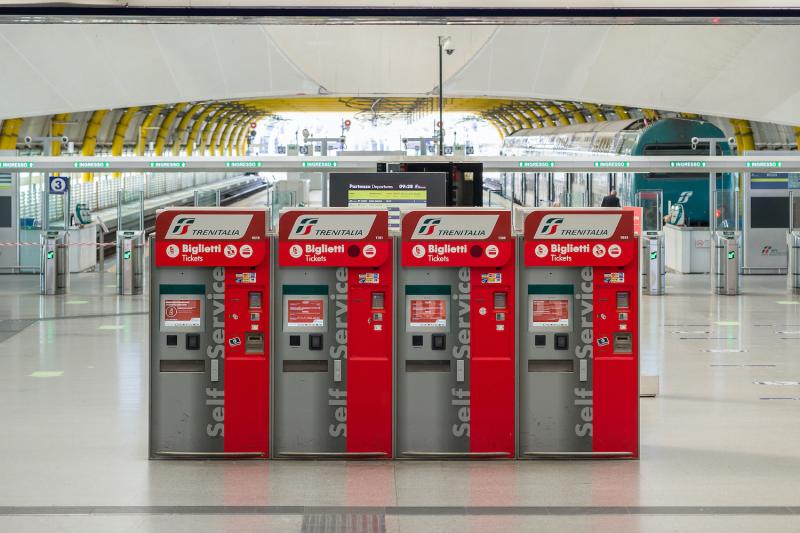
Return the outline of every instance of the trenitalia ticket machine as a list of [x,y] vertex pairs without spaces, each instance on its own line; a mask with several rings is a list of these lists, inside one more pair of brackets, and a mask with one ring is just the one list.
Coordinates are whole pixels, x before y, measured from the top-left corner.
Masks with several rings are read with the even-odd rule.
[[155,238],[151,245],[150,310],[150,458],[180,457],[269,457],[269,337],[270,267],[267,228],[270,212],[266,209],[208,208],[169,208],[157,213]]
[[401,458],[476,457],[514,457],[515,453],[515,338],[515,243],[511,231],[510,211],[486,209],[414,209],[403,215],[398,270],[396,388],[396,454]]
[[273,448],[275,457],[357,457],[390,458],[392,454],[392,331],[393,251],[388,232],[388,211],[360,209],[289,209],[280,213],[274,286],[274,403]]
[[632,212],[619,209],[564,209],[539,208],[526,212],[520,246],[518,295],[519,299],[518,341],[519,345],[519,455],[523,458],[561,457],[638,457],[639,259],[639,249],[634,232]]

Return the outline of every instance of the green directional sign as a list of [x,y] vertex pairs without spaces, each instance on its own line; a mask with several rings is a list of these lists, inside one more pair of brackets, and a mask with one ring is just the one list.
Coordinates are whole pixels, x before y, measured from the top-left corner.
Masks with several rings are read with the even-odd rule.
[[728,259],[731,260],[735,259],[736,255],[735,251],[728,251],[727,254]]
[[131,257],[131,252],[130,250],[126,250],[123,254],[123,258],[128,261]]
[[17,169],[20,168],[33,168],[34,164],[31,162],[0,162],[0,168],[13,168]]
[[84,161],[82,162],[76,162],[73,164],[74,168],[85,169],[107,168],[111,167],[109,162],[93,161]]
[[261,167],[263,162],[258,161],[230,161],[225,163],[225,166],[231,168],[243,168]]
[[702,161],[670,161],[670,167],[681,168],[701,168],[706,167],[706,162]]
[[551,161],[518,161],[518,167],[525,168],[549,168],[555,166],[555,162]]
[[334,161],[305,161],[300,165],[303,167],[336,167],[338,162]]
[[745,163],[747,167],[764,168],[779,168],[782,166],[782,162],[778,161],[749,161]]
[[52,260],[53,259],[55,254],[54,251],[48,251],[47,254],[47,258],[48,260]]
[[182,161],[161,161],[157,162],[150,162],[149,165],[150,168],[185,168],[187,165],[187,163]]
[[657,259],[658,255],[657,251],[653,251],[651,252],[650,253],[650,259],[653,260]]
[[622,168],[630,167],[630,162],[626,161],[594,161],[594,167],[601,168],[615,168],[624,167]]

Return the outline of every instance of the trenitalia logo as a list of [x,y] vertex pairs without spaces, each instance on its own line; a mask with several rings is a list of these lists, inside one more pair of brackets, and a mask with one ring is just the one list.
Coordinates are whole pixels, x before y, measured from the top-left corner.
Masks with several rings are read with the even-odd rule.
[[454,215],[444,214],[433,216],[424,216],[419,219],[411,236],[411,240],[422,239],[432,240],[437,239],[476,240],[484,240],[490,237],[496,225],[499,214],[482,214]]
[[417,234],[422,235],[432,235],[436,228],[441,222],[441,218],[423,218],[421,224],[418,229]]
[[563,223],[564,219],[560,217],[549,217],[545,220],[545,224],[541,227],[542,234],[547,235],[552,235],[557,231],[559,224]]
[[318,222],[318,218],[314,218],[303,217],[299,221],[296,227],[295,234],[302,235],[309,235],[312,229]]
[[173,228],[171,233],[177,235],[185,235],[188,231],[191,225],[195,222],[195,218],[179,218],[174,224]]
[[359,240],[367,237],[373,225],[376,215],[371,213],[363,214],[337,214],[301,215],[295,221],[288,236],[288,240]]
[[199,214],[175,215],[166,233],[165,239],[212,240],[238,240],[244,237],[253,218],[253,214]]
[[693,191],[682,191],[680,195],[678,201],[677,199],[677,203],[682,204],[686,204],[693,195]]
[[532,239],[608,239],[612,237],[617,228],[622,214],[566,214],[557,216],[549,215],[544,216],[534,234]]

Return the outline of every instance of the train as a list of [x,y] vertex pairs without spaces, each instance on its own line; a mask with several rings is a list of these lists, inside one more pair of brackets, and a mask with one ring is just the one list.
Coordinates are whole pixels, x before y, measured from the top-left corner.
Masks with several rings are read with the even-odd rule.
[[[550,156],[628,155],[633,156],[708,156],[709,144],[701,142],[692,148],[692,138],[724,138],[725,134],[716,126],[706,121],[678,118],[665,118],[658,120],[633,119],[574,124],[566,126],[520,130],[505,138],[502,149],[503,156],[541,159]],[[529,206],[600,206],[602,199],[612,189],[616,189],[623,205],[636,205],[637,192],[659,190],[663,192],[663,214],[668,213],[669,205],[682,205],[683,224],[691,226],[709,226],[709,198],[708,173],[557,173],[542,171],[527,171],[521,175],[502,174],[497,185],[507,198],[517,204]],[[718,174],[716,188],[734,192],[735,179],[732,174]],[[730,155],[731,149],[727,142],[716,143],[717,155]]]

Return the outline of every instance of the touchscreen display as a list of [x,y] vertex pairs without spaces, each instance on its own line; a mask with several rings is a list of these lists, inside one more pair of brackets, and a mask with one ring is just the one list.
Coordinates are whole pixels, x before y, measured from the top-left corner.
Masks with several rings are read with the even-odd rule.
[[174,328],[201,327],[202,323],[202,303],[200,298],[187,298],[167,298],[163,299],[163,327],[168,328]]
[[323,299],[319,298],[307,299],[286,299],[286,327],[304,327],[325,328],[325,312]]
[[443,299],[411,299],[409,309],[409,325],[412,327],[447,327],[447,302]]
[[569,300],[565,299],[532,299],[532,325],[536,327],[564,327],[569,326]]

